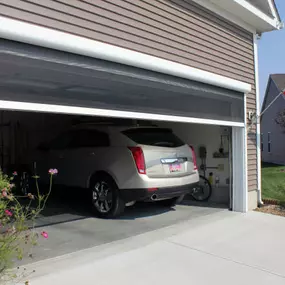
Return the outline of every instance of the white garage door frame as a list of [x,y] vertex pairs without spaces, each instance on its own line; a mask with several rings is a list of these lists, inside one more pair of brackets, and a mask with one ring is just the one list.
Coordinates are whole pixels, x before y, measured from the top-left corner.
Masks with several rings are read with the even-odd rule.
[[122,48],[46,28],[0,16],[0,37],[6,39],[35,45],[67,52],[91,57],[149,70],[204,83],[244,93],[244,111],[245,117],[243,122],[236,122],[167,115],[112,110],[70,106],[21,102],[0,100],[0,109],[7,110],[42,112],[77,115],[96,116],[100,116],[118,118],[127,118],[162,121],[203,124],[225,126],[232,126],[233,178],[233,186],[232,205],[233,211],[246,212],[248,208],[247,195],[247,135],[245,121],[246,123],[246,94],[251,91],[251,85],[246,83],[205,71],[174,62]]
[[[231,203],[233,211],[240,212],[248,212],[248,172],[247,149],[247,131],[246,124],[242,127],[238,127],[232,126],[232,159],[233,163],[232,172],[233,181],[232,199]],[[247,119],[247,106],[246,93],[244,96],[244,123]]]

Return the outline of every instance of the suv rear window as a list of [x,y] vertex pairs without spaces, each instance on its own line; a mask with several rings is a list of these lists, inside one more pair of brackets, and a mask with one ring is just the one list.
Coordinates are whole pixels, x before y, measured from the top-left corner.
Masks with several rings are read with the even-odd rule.
[[138,144],[154,146],[165,147],[179,147],[185,144],[184,142],[180,140],[177,136],[173,134],[172,130],[168,129],[158,128],[139,128],[135,129],[131,129],[121,132],[133,141],[137,143]]

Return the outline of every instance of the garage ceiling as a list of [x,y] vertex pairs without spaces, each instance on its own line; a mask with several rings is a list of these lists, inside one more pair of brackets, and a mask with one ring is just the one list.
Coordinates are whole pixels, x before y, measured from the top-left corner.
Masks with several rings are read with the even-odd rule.
[[238,122],[244,122],[244,109],[243,94],[233,91],[209,85],[128,66],[57,51],[11,41],[0,40],[0,99],[4,100],[73,106],[88,107],[107,109],[193,117]]

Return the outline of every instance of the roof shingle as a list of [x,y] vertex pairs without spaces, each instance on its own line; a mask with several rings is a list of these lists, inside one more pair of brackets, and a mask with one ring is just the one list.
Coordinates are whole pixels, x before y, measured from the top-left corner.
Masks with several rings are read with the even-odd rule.
[[285,89],[285,74],[271,74],[270,76],[271,78],[275,83],[280,92]]

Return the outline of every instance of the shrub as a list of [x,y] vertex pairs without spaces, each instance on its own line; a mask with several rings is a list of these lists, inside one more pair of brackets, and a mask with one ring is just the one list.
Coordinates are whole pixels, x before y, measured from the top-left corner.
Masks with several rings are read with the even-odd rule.
[[36,194],[29,193],[23,196],[16,195],[15,186],[13,182],[18,173],[14,172],[12,177],[6,176],[0,169],[0,283],[16,278],[20,278],[22,277],[12,272],[11,269],[17,259],[21,260],[26,257],[31,257],[31,250],[37,243],[38,237],[48,238],[48,233],[44,232],[38,233],[35,229],[35,221],[40,212],[44,209],[52,188],[52,182],[53,176],[58,173],[56,169],[49,169],[50,179],[49,192],[44,195],[40,193],[38,183],[39,176],[34,176],[36,187]]

